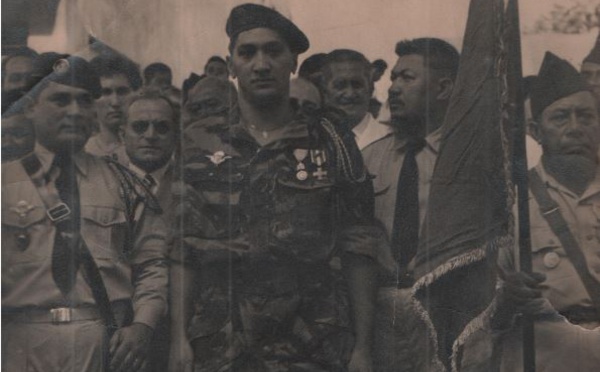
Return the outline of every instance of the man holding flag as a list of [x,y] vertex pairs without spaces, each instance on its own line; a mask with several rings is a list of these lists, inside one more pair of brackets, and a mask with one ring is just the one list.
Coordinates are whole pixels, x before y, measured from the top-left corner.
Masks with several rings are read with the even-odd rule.
[[600,356],[597,351],[600,346],[600,170],[597,153],[600,141],[600,127],[597,104],[590,87],[569,63],[548,52],[531,93],[533,117],[531,132],[542,147],[543,154],[539,164],[529,172],[531,243],[533,274],[517,273],[511,252],[501,251],[499,261],[503,274],[504,283],[498,295],[498,310],[491,326],[501,333],[512,326],[511,331],[502,336],[502,371],[520,371],[521,352],[520,327],[513,326],[520,323],[519,313],[530,315],[535,321],[536,365],[539,371],[596,371],[600,364]]

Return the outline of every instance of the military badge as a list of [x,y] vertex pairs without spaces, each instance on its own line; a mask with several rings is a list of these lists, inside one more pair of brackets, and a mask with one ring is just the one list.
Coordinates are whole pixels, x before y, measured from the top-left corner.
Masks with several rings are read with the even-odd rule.
[[19,218],[23,219],[27,217],[28,213],[35,209],[35,207],[24,200],[18,201],[15,207],[11,207],[10,210],[16,213],[19,217]]
[[549,252],[543,257],[543,261],[544,265],[547,269],[552,269],[558,266],[561,260],[559,255],[555,252]]
[[211,155],[206,155],[206,156],[211,162],[217,166],[222,163],[228,159],[231,159],[232,157],[225,154],[224,151],[218,151]]
[[66,59],[60,59],[54,63],[53,67],[53,71],[57,73],[65,73],[69,70],[70,66],[70,64],[68,60]]

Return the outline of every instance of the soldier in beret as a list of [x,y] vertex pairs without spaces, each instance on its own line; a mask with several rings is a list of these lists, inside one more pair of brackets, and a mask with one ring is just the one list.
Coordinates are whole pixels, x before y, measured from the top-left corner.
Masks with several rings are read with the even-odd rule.
[[239,87],[240,119],[227,127],[205,126],[205,134],[188,146],[184,142],[182,181],[177,189],[182,225],[177,228],[182,234],[173,251],[171,371],[371,371],[370,351],[374,288],[374,249],[382,242],[383,232],[373,218],[373,191],[351,131],[340,123],[335,124],[325,117],[297,117],[290,103],[289,94],[290,76],[297,68],[297,56],[309,48],[308,39],[293,23],[272,9],[247,3],[231,10],[226,29],[230,42],[229,68]]
[[159,215],[160,209],[148,190],[139,180],[116,162],[95,157],[84,152],[83,148],[90,135],[95,101],[101,90],[99,79],[87,62],[76,56],[53,62],[53,72],[39,82],[24,99],[31,100],[25,114],[33,123],[37,136],[33,152],[19,160],[2,165],[2,308],[3,316],[2,339],[2,369],[8,371],[118,371],[142,371],[146,363],[146,350],[157,322],[166,312],[168,275],[164,223]]
[[600,125],[597,103],[589,86],[568,62],[548,52],[545,57],[538,78],[534,81],[531,93],[532,122],[531,132],[543,149],[541,161],[529,174],[529,201],[533,263],[533,275],[515,272],[516,259],[511,252],[499,252],[504,281],[499,293],[497,314],[492,326],[503,338],[501,369],[507,371],[522,371],[522,345],[518,314],[531,314],[535,322],[536,368],[541,371],[596,371],[600,365],[600,269],[600,166],[598,162],[598,148],[600,141]]

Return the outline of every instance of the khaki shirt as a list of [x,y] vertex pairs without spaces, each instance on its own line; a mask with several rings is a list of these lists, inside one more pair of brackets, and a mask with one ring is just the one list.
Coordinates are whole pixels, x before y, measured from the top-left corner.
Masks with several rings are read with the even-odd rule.
[[[133,249],[125,251],[127,222],[124,202],[120,195],[120,182],[105,160],[83,153],[75,156],[81,205],[81,234],[97,264],[105,283],[110,301],[133,300],[134,321],[154,327],[158,319],[166,312],[168,275],[166,259],[165,227],[163,219],[147,207],[136,223],[138,232],[133,238]],[[51,266],[55,227],[46,214],[46,209],[34,185],[20,163],[16,161],[2,165],[2,307],[17,309],[30,307],[39,308],[51,308],[68,304],[72,306],[91,305],[95,303],[90,289],[82,275],[83,269],[79,270],[77,279],[69,299],[65,299],[53,280]],[[42,169],[47,172],[51,166],[54,155],[37,145],[35,152],[42,164]]]
[[[591,308],[593,304],[578,274],[557,237],[552,231],[546,220],[542,215],[536,200],[530,192],[529,204],[530,210],[531,242],[533,258],[533,271],[545,274],[547,278],[544,284],[543,295],[558,312],[565,312],[575,307]],[[595,179],[582,196],[578,196],[559,183],[549,174],[545,170],[541,161],[535,168],[543,182],[546,186],[549,194],[559,206],[561,212],[585,257],[587,262],[588,268],[593,277],[600,281],[600,167]],[[501,252],[500,263],[504,268],[513,268],[516,261],[511,253]]]
[[121,143],[112,145],[107,145],[103,143],[100,139],[99,135],[95,135],[90,138],[86,144],[84,150],[89,154],[94,155],[100,157],[108,157],[119,162],[124,165],[128,167],[130,160],[126,152],[125,144]]
[[[373,181],[375,196],[375,217],[384,224],[389,239],[393,228],[396,201],[398,180],[406,152],[406,140],[397,138],[392,132],[385,137],[367,146],[362,151],[364,161],[370,173],[375,177]],[[416,159],[419,171],[419,202],[420,220],[422,225],[425,216],[430,186],[440,141],[440,132],[436,131],[426,138],[426,146],[417,154]]]

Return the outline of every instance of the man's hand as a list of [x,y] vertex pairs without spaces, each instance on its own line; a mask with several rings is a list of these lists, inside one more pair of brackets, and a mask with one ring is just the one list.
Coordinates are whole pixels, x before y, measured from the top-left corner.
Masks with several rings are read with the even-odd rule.
[[537,307],[535,300],[542,298],[542,283],[546,278],[545,274],[537,273],[527,274],[523,272],[516,272],[504,273],[500,271],[500,275],[504,282],[503,286],[499,293],[498,300],[498,306],[494,322],[495,327],[500,328],[505,328],[511,321],[514,316],[519,313],[527,315],[531,315]]
[[193,372],[194,358],[194,354],[189,342],[186,337],[173,337],[171,345],[169,359],[169,363],[168,372]]
[[115,332],[110,341],[110,367],[112,371],[117,372],[121,371],[126,372],[130,371],[134,372],[143,370],[146,365],[146,359],[148,348],[152,338],[153,332],[152,328],[142,323],[134,323],[130,326],[122,328]]
[[348,366],[348,372],[372,372],[372,359],[369,351],[362,349],[355,349],[352,354],[351,359]]

